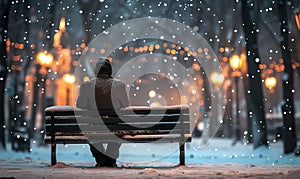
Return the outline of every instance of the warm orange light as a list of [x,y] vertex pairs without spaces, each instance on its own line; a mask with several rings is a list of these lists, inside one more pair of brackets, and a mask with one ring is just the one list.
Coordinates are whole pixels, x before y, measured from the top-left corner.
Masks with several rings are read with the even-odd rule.
[[193,63],[192,67],[195,71],[199,71],[200,69],[200,65],[197,63]]
[[113,61],[112,57],[108,57],[107,59],[108,59],[110,63]]
[[180,55],[184,55],[185,51],[184,50],[180,50]]
[[172,49],[171,52],[172,55],[175,55],[176,54],[176,50]]
[[[91,48],[90,50],[93,54],[96,50],[95,48]],[[100,52],[101,52],[101,51],[100,50]]]
[[143,49],[145,52],[148,50],[148,46],[144,46]]
[[53,59],[53,55],[51,53],[45,52],[39,52],[37,55],[37,61],[41,66],[50,67],[52,65]]
[[222,46],[219,50],[222,54],[225,50]]
[[88,76],[84,76],[83,81],[84,82],[91,80],[90,79]]
[[211,82],[215,85],[219,85],[223,84],[224,80],[224,75],[222,73],[214,72],[212,74],[211,72],[210,78]]
[[73,84],[75,81],[75,76],[71,74],[64,74],[63,77],[63,81],[69,84]]
[[189,101],[187,96],[186,95],[182,95],[181,98],[181,103],[184,104],[188,104]]
[[61,31],[65,31],[66,27],[66,22],[64,17],[62,17],[60,21],[59,30]]
[[100,48],[100,54],[105,54],[106,50],[102,48],[101,50]]
[[85,43],[81,43],[80,47],[83,49],[87,46],[86,45]]
[[266,77],[264,83],[265,83],[265,87],[269,89],[273,89],[277,84],[277,79],[275,77],[271,76],[272,77]]
[[295,13],[295,18],[298,29],[300,30],[300,12],[296,14]]
[[143,52],[144,48],[143,47],[139,47],[139,52]]
[[239,55],[234,55],[230,57],[230,65],[233,70],[237,70],[241,68],[242,64],[242,60]]
[[149,52],[152,52],[154,48],[154,46],[152,45],[148,48]]
[[157,107],[162,106],[160,102],[154,101],[156,102],[152,102],[150,105],[150,107]]

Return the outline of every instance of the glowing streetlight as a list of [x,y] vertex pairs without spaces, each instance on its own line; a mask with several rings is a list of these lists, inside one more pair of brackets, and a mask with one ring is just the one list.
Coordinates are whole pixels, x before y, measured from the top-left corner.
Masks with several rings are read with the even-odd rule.
[[235,143],[241,140],[240,131],[240,124],[239,107],[239,100],[238,98],[239,94],[239,90],[238,86],[239,82],[239,77],[241,76],[241,72],[239,70],[241,69],[242,65],[242,57],[241,59],[239,55],[232,55],[229,60],[230,65],[233,70],[232,75],[234,79],[236,90],[236,118],[235,133],[235,137],[236,137],[233,143],[233,145],[237,144]]
[[[39,72],[42,77],[41,86],[41,104],[42,110],[43,112],[47,104],[46,103],[46,81],[48,77],[48,71],[49,67],[51,67],[53,60],[53,56],[52,54],[47,52],[48,51],[42,51],[38,53],[37,52],[36,59],[38,64],[37,68],[40,68]],[[43,116],[42,120],[41,124],[42,124],[40,133],[43,135],[44,126],[45,122],[45,118]],[[35,125],[35,118],[32,123]],[[35,116],[34,114],[33,117]]]
[[274,88],[277,84],[277,79],[275,77],[271,76],[272,77],[266,77],[264,81],[265,87],[270,90],[271,93],[273,93],[273,90]]
[[219,86],[223,84],[224,80],[224,75],[221,73],[213,72],[212,74],[211,72],[210,79],[211,81],[214,85]]
[[75,81],[75,76],[71,74],[64,74],[63,77],[63,81],[67,83],[68,84],[73,84]]
[[274,88],[276,87],[277,83],[277,79],[273,76],[268,76],[270,77],[266,77],[264,81],[265,86],[269,91],[271,95],[270,98],[271,107],[270,108],[270,112],[273,111],[274,97],[273,92],[274,94]]
[[233,70],[239,70],[242,66],[242,60],[239,55],[232,55],[230,58],[230,65]]
[[[224,77],[223,73],[215,72],[214,72],[210,74],[210,80],[211,82],[214,86],[215,90],[216,98],[219,103],[221,103],[222,99],[222,93],[220,88],[222,85],[224,81]],[[210,120],[208,127],[210,137],[211,136],[215,135],[213,133],[214,129],[218,126],[217,120],[212,120],[211,122]],[[215,116],[220,116],[220,111],[221,113],[222,109],[221,105],[218,105],[217,108],[213,109],[213,113],[217,115]]]
[[37,60],[38,64],[42,66],[43,67],[50,67],[52,64],[53,60],[53,56],[52,54],[45,51],[46,52],[39,52],[37,55]]

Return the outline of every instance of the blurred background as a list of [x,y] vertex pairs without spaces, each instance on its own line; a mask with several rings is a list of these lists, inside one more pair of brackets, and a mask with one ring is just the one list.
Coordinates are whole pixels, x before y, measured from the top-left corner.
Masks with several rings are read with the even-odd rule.
[[[74,1],[60,0],[0,0],[1,11],[0,34],[1,43],[0,76],[0,139],[3,149],[9,143],[14,151],[30,151],[30,142],[36,141],[43,145],[44,124],[43,111],[46,107],[54,105],[74,105],[74,97],[78,92],[78,88],[73,86],[76,80],[86,81],[93,77],[93,71],[88,70],[82,79],[75,79],[74,71],[79,63],[79,59],[91,40],[104,30],[118,23],[128,20],[141,17],[157,17],[173,19],[189,26],[203,37],[211,47],[216,55],[221,65],[224,74],[214,73],[208,77],[199,62],[193,60],[196,55],[205,60],[212,60],[207,48],[200,48],[196,51],[190,51],[188,47],[184,47],[163,40],[151,39],[134,41],[123,44],[108,57],[114,68],[114,75],[128,59],[133,58],[141,54],[158,53],[174,57],[189,70],[196,85],[189,87],[187,83],[180,85],[186,85],[190,95],[179,96],[176,90],[176,83],[162,75],[156,74],[149,74],[140,78],[130,87],[129,96],[133,105],[148,105],[152,106],[169,105],[182,103],[189,104],[197,101],[200,115],[191,131],[195,137],[200,137],[206,121],[209,117],[211,96],[210,85],[217,89],[222,88],[226,90],[226,107],[223,122],[216,135],[221,138],[232,138],[234,146],[236,142],[241,142],[255,146],[267,145],[271,141],[284,140],[284,153],[297,152],[297,139],[300,133],[299,123],[300,113],[300,59],[300,2],[296,0],[282,0],[264,1],[252,0],[246,1],[242,0],[220,1],[216,0],[184,1],[165,0],[161,1],[127,0],[80,0]],[[98,49],[100,54],[105,54],[106,49]]]

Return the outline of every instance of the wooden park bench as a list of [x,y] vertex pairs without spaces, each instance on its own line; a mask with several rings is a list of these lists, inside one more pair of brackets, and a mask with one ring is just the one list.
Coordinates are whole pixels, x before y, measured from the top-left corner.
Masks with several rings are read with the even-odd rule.
[[109,142],[136,143],[159,142],[167,143],[165,142],[178,142],[180,153],[179,157],[180,165],[185,165],[185,142],[191,142],[189,112],[189,107],[186,105],[177,105],[175,106],[153,107],[142,107],[134,106],[119,110],[103,110],[99,111],[95,110],[85,110],[68,106],[53,106],[45,109],[46,125],[46,131],[44,140],[46,144],[51,144],[51,165],[55,165],[57,161],[56,158],[56,144],[84,144],[102,142],[102,143]]

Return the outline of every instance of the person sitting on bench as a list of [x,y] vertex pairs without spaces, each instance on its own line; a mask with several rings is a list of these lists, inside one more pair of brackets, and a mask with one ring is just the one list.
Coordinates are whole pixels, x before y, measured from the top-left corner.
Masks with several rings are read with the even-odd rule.
[[[113,109],[115,110],[127,107],[130,103],[128,97],[125,87],[125,85],[122,81],[115,79],[111,76],[112,74],[112,67],[108,59],[99,59],[94,68],[95,78],[83,83],[80,87],[79,97],[78,98],[76,104],[78,108],[87,109],[94,109],[98,110],[109,109]],[[104,147],[102,143],[92,144],[90,142],[90,149],[92,154],[96,161],[96,167],[104,167],[102,166],[111,167],[117,167],[116,160],[119,156],[119,149],[122,143],[108,143],[106,149]]]

